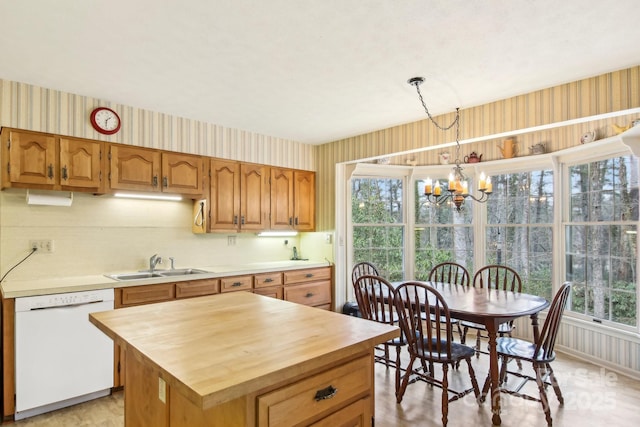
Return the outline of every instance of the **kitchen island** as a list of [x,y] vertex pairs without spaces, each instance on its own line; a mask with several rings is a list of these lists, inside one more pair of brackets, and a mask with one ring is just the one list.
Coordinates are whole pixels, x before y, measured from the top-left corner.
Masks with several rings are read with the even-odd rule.
[[90,321],[122,347],[126,354],[125,426],[231,426],[340,425],[348,421],[353,425],[371,426],[374,412],[373,346],[398,336],[400,329],[357,318],[246,292],[224,294],[187,299],[90,314]]

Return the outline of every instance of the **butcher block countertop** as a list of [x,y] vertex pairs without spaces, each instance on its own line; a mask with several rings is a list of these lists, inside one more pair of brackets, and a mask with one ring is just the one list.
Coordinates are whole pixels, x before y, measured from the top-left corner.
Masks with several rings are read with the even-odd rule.
[[90,314],[90,321],[118,344],[141,360],[144,365],[151,366],[170,387],[184,396],[199,408],[206,409],[296,378],[325,366],[371,350],[373,346],[399,336],[399,328],[246,292],[229,293],[127,308]]

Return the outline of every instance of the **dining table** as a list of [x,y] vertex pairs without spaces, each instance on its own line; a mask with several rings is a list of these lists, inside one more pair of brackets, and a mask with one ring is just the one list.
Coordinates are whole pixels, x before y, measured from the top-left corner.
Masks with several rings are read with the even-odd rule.
[[[498,356],[496,346],[496,341],[500,324],[526,316],[530,316],[534,337],[534,342],[538,340],[539,332],[538,313],[550,305],[549,301],[542,297],[525,293],[436,282],[416,282],[425,283],[435,288],[443,297],[449,309],[451,317],[460,320],[468,321],[484,325],[488,335],[490,390],[492,410],[492,419],[493,425],[501,425],[500,408],[500,390]],[[398,286],[406,281],[393,283],[394,287]],[[481,401],[486,397],[482,394]],[[483,394],[487,393],[483,389]]]

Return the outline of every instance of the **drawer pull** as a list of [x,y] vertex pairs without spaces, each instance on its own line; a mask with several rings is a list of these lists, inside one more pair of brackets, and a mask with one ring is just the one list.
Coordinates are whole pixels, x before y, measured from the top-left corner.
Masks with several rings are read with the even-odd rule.
[[308,298],[313,297],[314,295],[314,294],[310,292],[306,294],[305,297]]
[[329,386],[323,389],[317,391],[315,396],[315,400],[318,401],[329,399],[335,396],[338,390],[331,385],[329,385]]
[[274,282],[273,281],[273,279],[271,278],[267,278],[263,281],[266,283]]
[[308,273],[304,276],[307,278],[310,278],[314,276],[312,273]]
[[232,287],[237,287],[242,286],[242,282],[234,282],[232,285]]

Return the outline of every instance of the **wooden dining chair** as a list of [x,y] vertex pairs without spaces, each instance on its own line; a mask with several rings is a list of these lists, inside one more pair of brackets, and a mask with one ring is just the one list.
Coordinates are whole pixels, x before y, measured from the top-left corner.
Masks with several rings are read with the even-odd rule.
[[[548,426],[552,426],[552,419],[546,391],[547,386],[551,385],[559,402],[563,406],[564,400],[553,370],[550,363],[555,359],[554,347],[562,317],[570,295],[571,286],[570,282],[565,282],[556,294],[554,298],[537,341],[532,342],[510,337],[497,338],[496,349],[501,362],[500,375],[500,392],[509,394],[540,402],[542,406]],[[532,363],[535,378],[520,372],[507,371],[508,361],[514,359]],[[528,381],[536,381],[540,397],[531,396],[520,391]],[[507,373],[523,379],[516,387],[507,388],[502,386]],[[489,389],[490,378],[488,376],[483,387],[481,400],[484,400]]]
[[[396,291],[392,285],[382,277],[371,275],[363,275],[356,279],[354,287],[357,302],[363,318],[385,324],[394,325],[398,325],[398,316],[396,312],[396,307],[394,303]],[[375,361],[384,364],[387,368],[391,367],[395,368],[395,379],[396,395],[398,392],[400,384],[401,373],[403,369],[401,365],[401,349],[408,344],[403,332],[400,336],[384,343],[381,347],[376,349],[382,352],[382,355],[376,354]],[[395,360],[390,360],[389,347],[394,347],[396,351],[396,355]]]
[[362,261],[364,262],[359,262],[355,264],[352,270],[352,283],[355,287],[356,280],[360,277],[366,275],[376,276],[380,276],[380,272],[374,264],[370,262]]
[[[479,269],[474,275],[472,285],[477,288],[487,288],[487,290],[501,290],[521,293],[522,289],[522,282],[518,273],[512,268],[502,265],[488,265]],[[469,329],[476,329],[476,355],[481,354],[481,338],[483,337],[482,332],[487,330],[484,325],[472,322],[462,321],[461,324],[462,328],[461,343],[465,343],[467,334]],[[515,326],[513,320],[499,325],[498,332],[499,336],[510,336]]]
[[[446,427],[448,420],[448,404],[472,392],[477,399],[481,396],[474,371],[471,363],[471,359],[475,352],[473,348],[453,341],[450,322],[450,313],[447,305],[441,294],[434,288],[426,283],[416,282],[408,282],[400,285],[396,290],[395,304],[399,317],[399,324],[407,340],[410,359],[403,377],[399,390],[396,395],[397,402],[401,403],[408,384],[416,379],[424,381],[442,389],[442,424]],[[448,373],[448,366],[457,364],[462,360],[466,360],[472,387],[462,391],[456,391],[449,388]],[[433,366],[433,364],[442,364],[442,380],[436,378],[432,368],[426,369],[426,365]],[[422,367],[414,370],[415,361],[420,359]],[[422,312],[430,312],[434,316],[427,316],[423,319]]]
[[[433,267],[430,271],[428,279],[429,282],[433,282],[453,284],[464,286],[470,286],[470,275],[464,266],[454,262],[443,262]],[[451,319],[451,324],[456,326],[462,343],[463,330],[458,319]]]

